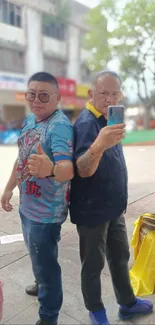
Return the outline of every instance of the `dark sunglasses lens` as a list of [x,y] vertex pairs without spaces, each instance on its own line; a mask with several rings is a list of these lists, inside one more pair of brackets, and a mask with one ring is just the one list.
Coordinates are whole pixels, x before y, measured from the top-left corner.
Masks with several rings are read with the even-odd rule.
[[28,101],[34,101],[36,95],[34,93],[28,92],[28,94],[27,92],[25,96]]
[[40,93],[42,94],[38,94],[40,95],[38,96],[40,101],[44,103],[50,102],[49,101],[49,96],[50,98],[49,94],[45,93]]

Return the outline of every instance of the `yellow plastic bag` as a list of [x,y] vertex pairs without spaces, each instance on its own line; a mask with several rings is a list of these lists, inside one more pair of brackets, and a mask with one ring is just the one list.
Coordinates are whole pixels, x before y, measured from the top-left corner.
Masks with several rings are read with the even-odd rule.
[[133,289],[136,296],[141,296],[150,295],[154,293],[155,289],[155,214],[144,214],[136,220],[132,239],[131,244],[134,250],[134,264],[130,272],[130,278]]

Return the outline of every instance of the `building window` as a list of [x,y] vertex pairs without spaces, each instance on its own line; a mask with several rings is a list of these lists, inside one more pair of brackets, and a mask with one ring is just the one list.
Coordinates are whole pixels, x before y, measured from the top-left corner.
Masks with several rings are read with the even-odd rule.
[[0,0],[0,22],[14,26],[21,28],[21,17],[22,13],[21,10],[21,6],[19,6],[6,0]]
[[44,65],[45,71],[47,71],[57,77],[59,76],[60,77],[64,77],[65,79],[66,75],[66,68],[67,70],[66,62],[64,62],[55,58],[45,57],[44,58]]
[[80,72],[81,76],[81,80],[82,82],[86,82],[86,83],[90,82],[92,74],[92,73],[89,69],[86,64],[82,63],[81,66],[81,74]]
[[20,52],[16,50],[7,49],[7,48],[0,47],[0,70],[3,71],[7,71],[17,73],[25,73],[25,57],[23,52]]
[[49,17],[46,15],[44,15],[43,20],[43,33],[44,35],[61,41],[65,41],[66,39],[66,25],[65,23],[55,22],[50,21]]

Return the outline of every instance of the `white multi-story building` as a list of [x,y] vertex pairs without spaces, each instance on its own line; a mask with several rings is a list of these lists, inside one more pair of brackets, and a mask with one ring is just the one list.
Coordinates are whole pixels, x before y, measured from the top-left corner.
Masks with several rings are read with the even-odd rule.
[[7,121],[17,117],[22,119],[25,114],[26,108],[24,101],[24,92],[26,89],[27,78],[34,73],[42,70],[47,71],[58,77],[74,79],[78,83],[87,83],[89,80],[90,73],[85,64],[85,60],[87,53],[82,48],[81,42],[87,30],[84,18],[89,9],[76,1],[70,0],[70,12],[68,18],[61,23],[58,21],[52,22],[50,18],[55,12],[54,0],[0,0],[0,102],[1,112]]

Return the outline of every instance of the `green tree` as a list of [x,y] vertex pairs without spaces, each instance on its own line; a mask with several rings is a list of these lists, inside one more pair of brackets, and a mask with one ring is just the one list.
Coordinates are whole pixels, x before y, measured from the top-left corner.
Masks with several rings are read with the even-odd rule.
[[84,45],[85,49],[90,50],[91,50],[91,55],[88,63],[90,68],[93,70],[99,70],[101,66],[107,63],[111,57],[111,55],[108,44],[108,40],[110,36],[110,34],[108,31],[107,25],[107,21],[106,17],[102,14],[102,5],[99,5],[90,11],[89,15],[87,17],[86,21],[91,31],[87,33],[85,38],[84,41]]
[[52,23],[58,24],[57,25],[66,23],[68,20],[70,16],[70,9],[69,0],[57,0],[55,6],[55,13],[53,15],[51,14],[48,15],[46,14],[43,15],[43,23],[49,24]]
[[[88,42],[85,43],[87,49],[91,49],[92,44],[96,49],[96,56],[92,54],[91,63],[95,70],[101,69],[102,64],[100,64],[101,58],[105,61],[105,65],[112,59],[118,59],[120,63],[120,70],[124,80],[132,78],[136,87],[137,95],[146,108],[145,121],[145,127],[147,128],[149,124],[151,107],[152,107],[152,96],[151,92],[155,87],[155,0],[140,0],[124,1],[124,6],[120,7],[119,1],[110,1],[104,0],[97,8],[92,9],[87,20],[90,28],[89,38],[87,35]],[[113,27],[109,31],[108,24],[109,19],[113,19]],[[103,46],[101,48],[101,40],[103,34],[105,39]],[[106,22],[106,27],[103,31],[102,24],[102,20]],[[94,20],[95,13],[97,16]],[[92,32],[92,24],[94,29]],[[94,23],[96,19],[97,24]],[[89,19],[91,23],[89,24]],[[96,35],[95,30],[97,30]]]

